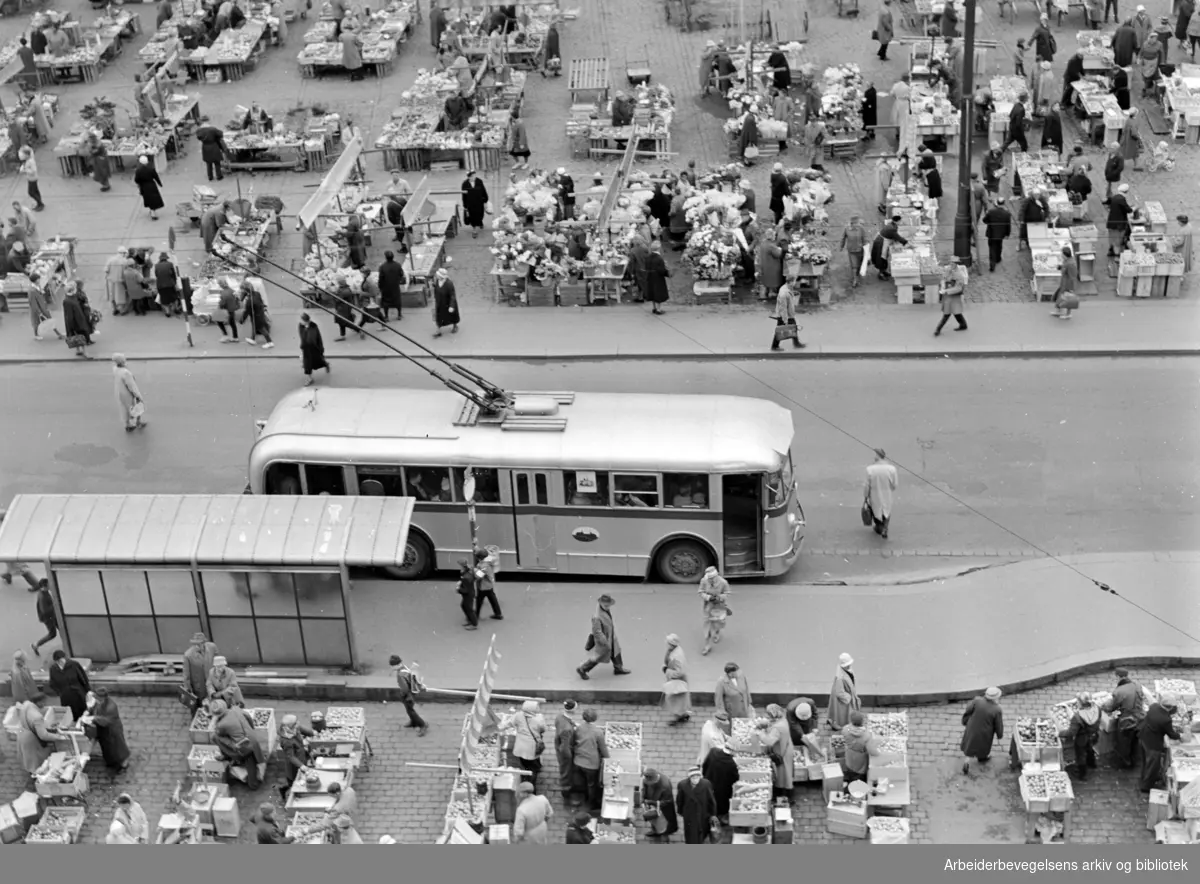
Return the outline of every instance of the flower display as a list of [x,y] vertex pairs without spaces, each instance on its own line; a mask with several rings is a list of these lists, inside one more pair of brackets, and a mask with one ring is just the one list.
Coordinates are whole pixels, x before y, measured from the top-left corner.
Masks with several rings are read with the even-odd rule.
[[814,240],[808,237],[794,237],[788,245],[788,255],[798,260],[802,263],[814,265],[823,265],[830,262],[832,251],[828,245]]
[[724,280],[732,277],[734,269],[741,260],[741,249],[736,237],[731,230],[721,227],[709,226],[698,228],[691,233],[683,254],[683,263],[690,268],[695,278],[710,280]]
[[713,225],[722,223],[729,216],[730,212],[736,213],[745,201],[744,194],[713,190],[702,190],[695,192],[685,200],[684,207],[687,221],[691,224],[697,226],[705,224]]
[[509,185],[505,193],[505,201],[519,216],[545,216],[547,220],[553,220],[557,211],[557,189],[550,184],[548,174],[541,172],[536,172],[521,180]]
[[314,266],[308,264],[306,259],[305,279],[317,289],[336,294],[340,288],[339,276],[344,278],[349,288],[356,293],[361,293],[364,277],[363,273],[353,268],[324,267],[319,269]]

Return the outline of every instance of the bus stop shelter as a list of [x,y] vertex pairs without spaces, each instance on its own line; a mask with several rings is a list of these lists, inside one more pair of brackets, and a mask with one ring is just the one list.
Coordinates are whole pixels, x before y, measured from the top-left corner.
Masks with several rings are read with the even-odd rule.
[[196,631],[205,632],[233,665],[352,667],[357,665],[349,568],[395,566],[403,561],[413,507],[411,498],[377,497],[206,495],[17,495],[0,526],[0,560],[44,564],[67,653],[103,663],[144,655],[183,653]]

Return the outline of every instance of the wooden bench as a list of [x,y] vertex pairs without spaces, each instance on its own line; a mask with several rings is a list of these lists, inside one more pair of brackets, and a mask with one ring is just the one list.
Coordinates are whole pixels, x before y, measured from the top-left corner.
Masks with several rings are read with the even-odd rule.
[[607,102],[610,88],[610,66],[608,57],[571,59],[569,70],[568,86],[573,106],[579,103],[579,93],[595,92],[600,100]]

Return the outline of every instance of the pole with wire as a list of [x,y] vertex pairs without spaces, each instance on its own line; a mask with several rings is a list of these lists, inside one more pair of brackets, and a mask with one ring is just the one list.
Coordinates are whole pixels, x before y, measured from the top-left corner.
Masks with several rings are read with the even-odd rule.
[[971,216],[971,205],[970,173],[974,102],[974,65],[976,0],[966,0],[965,15],[962,77],[960,83],[960,123],[958,168],[957,208],[954,229],[954,253],[962,265],[970,267],[972,262],[972,247],[975,231]]

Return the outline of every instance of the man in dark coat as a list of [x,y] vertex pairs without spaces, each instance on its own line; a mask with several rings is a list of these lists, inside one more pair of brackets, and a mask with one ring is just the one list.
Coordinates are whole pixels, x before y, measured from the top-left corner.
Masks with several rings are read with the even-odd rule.
[[1069,195],[1078,194],[1080,203],[1085,203],[1089,197],[1093,188],[1090,179],[1083,167],[1077,167],[1066,183],[1066,189]]
[[402,318],[401,288],[407,281],[401,264],[395,261],[393,252],[388,249],[385,253],[385,259],[378,269],[378,283],[380,291],[380,302],[383,318],[387,321],[391,310],[395,309],[398,319]]
[[774,215],[776,224],[781,220],[785,207],[783,198],[790,196],[791,188],[783,169],[783,163],[776,163],[770,177],[770,192],[769,207]]
[[559,787],[565,805],[569,802],[572,794],[576,789],[576,779],[574,761],[574,746],[576,722],[574,716],[577,705],[574,699],[566,699],[563,704],[563,710],[558,713],[555,720],[555,753],[559,768]]
[[455,286],[444,266],[435,272],[433,290],[435,309],[435,321],[436,329],[434,337],[440,337],[442,333],[441,329],[447,325],[451,326],[452,334],[457,332],[460,318]]
[[1177,741],[1181,739],[1181,735],[1173,723],[1173,715],[1177,706],[1177,698],[1172,694],[1164,693],[1157,703],[1151,704],[1141,725],[1139,736],[1143,757],[1139,786],[1141,792],[1146,793],[1159,787],[1165,774],[1167,756],[1165,739],[1169,738]]
[[724,44],[719,43],[714,60],[714,65],[717,71],[718,81],[718,87],[723,97],[727,97],[736,75],[736,69]]
[[960,745],[961,750],[965,757],[963,765],[963,775],[970,775],[970,761],[972,757],[982,764],[989,760],[995,740],[1002,740],[1004,735],[1003,714],[999,703],[1001,692],[998,687],[989,687],[983,696],[974,698],[963,713],[962,720],[964,731]]
[[646,299],[653,303],[653,313],[660,316],[663,312],[658,306],[669,299],[669,291],[667,279],[671,274],[661,253],[661,242],[656,241],[650,245],[650,253],[646,263],[646,272],[647,284]]
[[219,653],[216,645],[208,640],[203,633],[198,632],[193,635],[190,646],[184,653],[183,686],[193,696],[192,709],[193,716],[207,695],[207,677],[213,667],[215,658]]
[[1035,51],[1035,57],[1038,62],[1045,61],[1052,62],[1056,48],[1056,42],[1050,31],[1048,15],[1041,14],[1039,24],[1031,36],[1031,43]]
[[1103,711],[1115,718],[1114,749],[1118,767],[1125,769],[1133,767],[1138,732],[1145,714],[1143,705],[1144,691],[1141,685],[1130,678],[1128,670],[1121,668],[1114,671],[1118,681],[1111,698],[1103,707]]
[[1139,47],[1136,31],[1128,19],[1119,26],[1114,34],[1110,44],[1114,54],[1114,64],[1121,68],[1127,68],[1132,65]]
[[862,121],[865,132],[863,140],[872,142],[875,138],[875,127],[878,121],[877,110],[877,90],[873,83],[868,83],[868,88],[864,91],[861,106]]
[[589,659],[575,669],[583,680],[589,680],[589,672],[602,662],[612,662],[615,675],[622,675],[631,673],[623,664],[621,646],[615,632],[615,624],[610,610],[616,599],[606,593],[599,596],[597,613],[592,617],[590,634],[585,647],[590,653]]
[[226,151],[222,130],[210,125],[206,125],[200,128],[195,135],[202,144],[202,158],[205,162],[208,180],[213,181],[215,176],[216,180],[223,180],[222,165]]
[[703,844],[708,842],[713,832],[717,808],[715,797],[711,783],[704,779],[700,766],[694,766],[689,770],[688,778],[679,783],[676,800],[676,809],[684,827],[685,844]]
[[91,689],[87,674],[82,665],[75,660],[69,658],[62,649],[54,651],[52,665],[49,671],[49,691],[59,697],[60,704],[69,707],[76,722],[86,713],[86,696]]
[[1026,112],[1024,103],[1028,98],[1028,94],[1022,93],[1018,101],[1014,103],[1012,110],[1010,111],[1008,131],[1008,146],[1014,143],[1018,144],[1022,152],[1028,152],[1028,145],[1026,137]]
[[728,744],[722,741],[710,750],[702,766],[702,777],[711,784],[716,804],[716,816],[723,821],[727,820],[735,783],[739,781],[740,776],[737,763]]
[[48,579],[42,578],[37,582],[36,613],[38,621],[47,629],[47,635],[30,645],[35,655],[40,657],[40,647],[48,643],[58,636],[58,625],[57,614],[49,588]]
[[89,724],[94,730],[94,739],[99,744],[104,762],[112,771],[125,771],[129,765],[130,752],[125,738],[123,725],[116,702],[110,696],[107,688],[100,686],[95,689],[96,704],[88,713],[90,719],[85,719],[85,727]]
[[671,781],[664,775],[649,767],[643,773],[642,800],[644,812],[653,809],[659,816],[650,820],[649,836],[665,840],[677,832],[679,827]]
[[322,367],[329,375],[330,367],[325,357],[322,337],[318,327],[307,312],[301,314],[299,324],[299,338],[303,369],[306,378],[305,387],[314,384],[313,372]]
[[1011,235],[1012,221],[1012,215],[1005,206],[1003,198],[998,198],[993,206],[983,215],[983,220],[989,252],[989,270],[994,272],[996,264],[1000,263],[1002,258],[1003,241]]
[[269,803],[260,804],[259,813],[250,820],[256,825],[256,835],[257,843],[261,845],[276,844],[292,844],[295,839],[286,836],[284,827],[277,820],[275,807]]
[[1066,65],[1063,77],[1064,87],[1061,100],[1062,106],[1069,107],[1074,90],[1074,83],[1082,79],[1084,74],[1084,56],[1082,50],[1073,54]]
[[895,248],[895,244],[907,245],[907,240],[898,233],[898,224],[901,219],[901,215],[895,215],[878,232],[871,245],[870,259],[871,263],[876,269],[880,279],[890,278],[889,267],[889,260],[890,248]]

